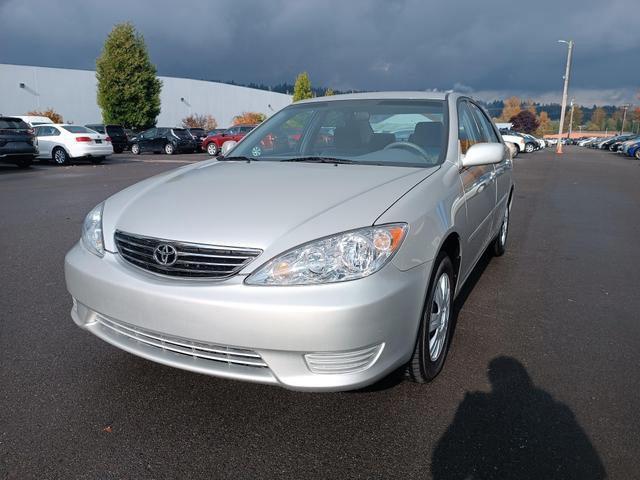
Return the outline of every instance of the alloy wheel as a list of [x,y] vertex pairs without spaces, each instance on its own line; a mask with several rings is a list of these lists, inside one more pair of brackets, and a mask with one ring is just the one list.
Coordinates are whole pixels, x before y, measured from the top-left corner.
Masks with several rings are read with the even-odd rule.
[[449,275],[446,273],[442,273],[437,281],[434,293],[429,323],[429,354],[432,361],[436,361],[443,351],[445,344],[449,322],[450,312],[450,302],[451,296]]
[[214,143],[210,143],[207,147],[207,151],[210,156],[215,156],[217,153],[218,149],[216,144]]

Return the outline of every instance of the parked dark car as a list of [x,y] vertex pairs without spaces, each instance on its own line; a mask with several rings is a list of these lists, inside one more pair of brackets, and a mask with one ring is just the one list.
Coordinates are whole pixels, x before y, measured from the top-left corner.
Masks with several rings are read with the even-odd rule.
[[84,126],[100,133],[109,136],[113,147],[114,153],[122,153],[128,146],[128,140],[124,128],[120,125],[106,124],[88,124]]
[[197,147],[196,143],[190,133],[185,128],[177,128],[155,127],[142,132],[130,140],[131,144],[131,152],[136,155],[145,152],[162,152],[171,155],[177,152],[193,152]]
[[27,123],[18,118],[0,116],[0,161],[16,164],[20,168],[27,168],[31,166],[35,157],[38,153],[35,137],[32,130]]
[[201,128],[187,128],[188,131],[192,136],[196,142],[196,152],[200,151],[204,151],[202,144],[204,140],[208,134],[205,129]]

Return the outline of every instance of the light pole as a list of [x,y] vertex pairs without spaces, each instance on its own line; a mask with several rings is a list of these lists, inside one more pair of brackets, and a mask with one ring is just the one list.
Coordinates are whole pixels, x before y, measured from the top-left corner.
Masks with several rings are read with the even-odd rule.
[[562,100],[561,115],[560,119],[557,149],[556,154],[562,154],[562,141],[563,125],[565,116],[569,84],[571,64],[572,54],[574,43],[572,40],[567,41],[563,40],[558,40],[559,43],[564,43],[568,45],[568,49],[567,60],[564,78],[564,83]]
[[629,104],[625,104],[624,106],[623,104],[623,117],[621,131],[621,135],[624,134],[624,128],[626,119],[626,115],[628,107],[630,106]]
[[574,102],[575,98],[571,98],[570,108],[571,106],[570,114],[570,118],[568,132],[568,140],[572,139],[571,138],[572,132],[572,127],[574,111]]

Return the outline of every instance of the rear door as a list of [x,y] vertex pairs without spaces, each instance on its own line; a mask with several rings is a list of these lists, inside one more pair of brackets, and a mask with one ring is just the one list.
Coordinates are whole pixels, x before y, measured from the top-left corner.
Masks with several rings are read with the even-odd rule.
[[48,158],[52,157],[52,151],[53,147],[59,143],[60,132],[55,127],[51,126],[42,125],[37,127],[36,133],[38,138],[39,156]]
[[157,141],[156,136],[157,130],[156,128],[152,128],[141,133],[139,137],[139,141],[138,141],[141,151],[150,151],[155,149],[153,145],[154,141]]

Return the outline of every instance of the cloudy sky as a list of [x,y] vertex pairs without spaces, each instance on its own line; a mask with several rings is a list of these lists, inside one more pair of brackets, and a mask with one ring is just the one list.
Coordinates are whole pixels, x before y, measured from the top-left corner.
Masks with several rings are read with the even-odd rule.
[[488,100],[515,94],[545,102],[559,101],[567,49],[557,39],[572,39],[576,42],[571,93],[580,104],[640,102],[636,96],[640,87],[640,29],[632,27],[628,19],[637,17],[637,0],[538,0],[534,2],[488,0],[444,1],[414,0],[99,0],[0,0],[0,63],[93,69],[104,39],[115,23],[130,20],[144,36],[160,75],[274,84],[293,81],[297,73],[307,69],[314,85],[361,90],[394,90],[458,89]]

